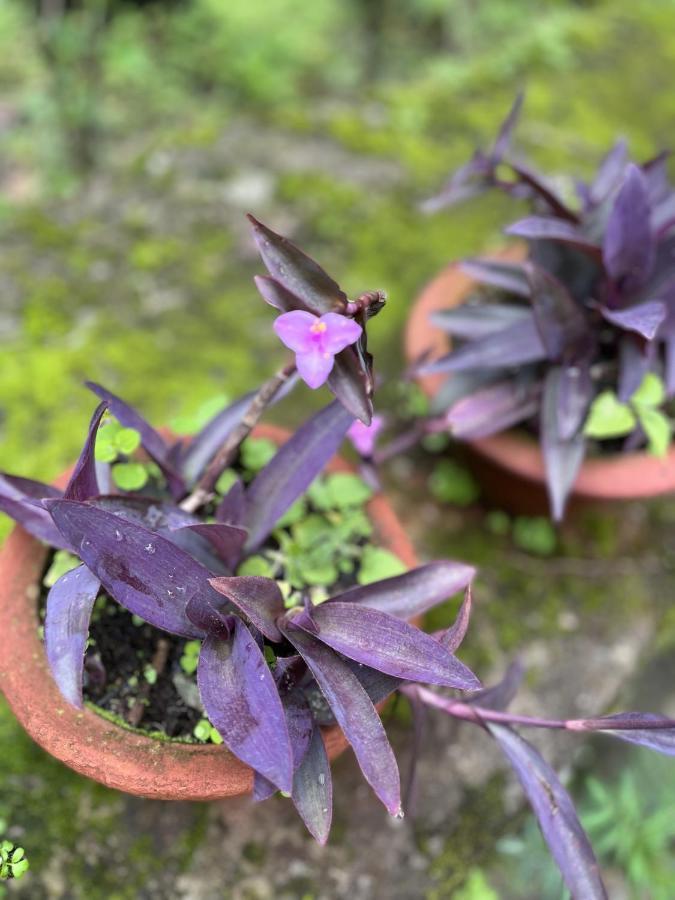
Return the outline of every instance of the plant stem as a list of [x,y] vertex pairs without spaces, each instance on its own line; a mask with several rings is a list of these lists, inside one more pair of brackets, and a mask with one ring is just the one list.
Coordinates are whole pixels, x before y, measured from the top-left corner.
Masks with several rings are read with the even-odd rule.
[[231,432],[191,494],[180,503],[181,509],[192,513],[213,499],[215,486],[221,474],[233,461],[243,440],[247,437],[257,423],[267,407],[276,396],[282,387],[294,373],[296,369],[295,363],[289,363],[263,384],[255,395],[238,426]]
[[[145,711],[146,705],[152,686],[150,682],[146,681],[142,686],[136,699],[128,714],[127,721],[133,727],[139,727]],[[163,673],[167,663],[170,650],[170,644],[168,640],[162,637],[158,641],[155,653],[150,664],[157,674],[157,677]]]
[[401,688],[400,692],[409,698],[418,700],[429,706],[442,710],[455,718],[481,725],[485,722],[578,732],[622,730],[655,730],[675,728],[675,720],[663,716],[652,721],[641,718],[637,721],[627,716],[622,720],[617,716],[610,722],[601,718],[575,719],[560,720],[526,716],[474,706],[448,698],[417,685],[409,685]]

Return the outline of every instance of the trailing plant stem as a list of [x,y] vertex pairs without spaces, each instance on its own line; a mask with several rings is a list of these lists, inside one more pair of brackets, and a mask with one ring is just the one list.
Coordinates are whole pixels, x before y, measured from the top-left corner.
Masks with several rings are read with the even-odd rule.
[[192,513],[213,499],[215,486],[221,474],[232,463],[241,444],[258,422],[267,407],[274,399],[283,386],[296,371],[295,362],[286,365],[263,384],[253,398],[240,423],[230,434],[208,467],[205,473],[189,496],[184,499],[180,505],[183,510]]

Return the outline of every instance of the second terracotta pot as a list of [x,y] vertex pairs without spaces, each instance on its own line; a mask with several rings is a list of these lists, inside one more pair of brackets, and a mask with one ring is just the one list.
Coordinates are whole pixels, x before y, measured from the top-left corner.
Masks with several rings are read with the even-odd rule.
[[[3,623],[0,654],[0,687],[19,722],[30,736],[50,754],[77,772],[112,788],[148,798],[179,800],[215,800],[249,793],[252,788],[252,770],[221,746],[156,740],[107,720],[90,709],[78,710],[64,701],[50,673],[42,642],[39,637],[37,601],[48,549],[17,526],[0,551],[0,616]],[[418,564],[413,548],[387,500],[381,494],[369,502],[368,511],[375,527],[376,541],[394,553],[410,568]],[[343,751],[348,744],[338,727],[323,729],[324,740],[331,760]],[[289,436],[286,431],[272,426],[259,426],[253,436],[269,438],[281,445]],[[334,458],[327,471],[348,471],[351,467],[339,458]]]
[[[487,498],[496,505],[511,512],[529,515],[547,515],[549,510],[543,458],[537,441],[520,431],[509,430],[489,437],[466,442],[468,463],[480,481]],[[657,496],[675,491],[675,447],[663,458],[640,452],[585,459],[574,486],[568,509],[591,502],[627,500]],[[409,364],[427,352],[431,360],[450,352],[449,336],[429,322],[430,313],[460,306],[479,285],[457,265],[453,264],[441,271],[423,290],[415,301],[405,330],[405,354]],[[434,375],[419,378],[419,384],[428,396],[434,396],[446,376]],[[519,261],[524,256],[523,246],[514,245],[491,255],[501,260]]]

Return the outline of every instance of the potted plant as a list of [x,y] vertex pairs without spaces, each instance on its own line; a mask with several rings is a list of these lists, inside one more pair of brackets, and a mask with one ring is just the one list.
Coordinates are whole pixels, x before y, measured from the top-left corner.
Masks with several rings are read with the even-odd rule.
[[[312,835],[323,844],[328,838],[333,803],[329,759],[349,743],[368,782],[391,815],[403,816],[399,771],[377,709],[395,690],[410,701],[414,716],[427,706],[474,725],[497,742],[518,777],[573,897],[606,898],[597,863],[568,795],[555,773],[515,728],[529,727],[601,733],[675,756],[675,721],[654,714],[626,713],[585,720],[538,719],[507,712],[523,674],[514,664],[500,683],[486,690],[456,655],[470,623],[472,567],[442,560],[402,572],[415,560],[390,508],[342,463],[331,461],[346,434],[367,457],[380,422],[372,415],[372,362],[365,349],[367,321],[383,307],[383,294],[373,291],[350,303],[325,272],[288,241],[254,220],[254,231],[271,277],[257,280],[262,295],[282,311],[273,328],[297,358],[257,390],[224,409],[190,442],[166,440],[123,400],[96,384],[89,385],[99,398],[80,457],[60,488],[9,475],[0,477],[0,507],[20,523],[0,554],[0,606],[3,622],[0,686],[25,729],[51,753],[81,773],[120,789],[155,798],[210,799],[251,792],[260,801],[279,791],[288,794]],[[295,368],[313,389],[327,382],[338,398],[290,434],[255,426],[265,410],[290,383]],[[440,633],[426,634],[409,621],[461,589],[466,593],[454,624]],[[43,647],[38,632],[41,580],[47,564]],[[8,874],[20,874],[22,853],[5,847]],[[372,529],[401,558],[383,552],[371,540]],[[133,457],[140,444],[146,458]]]
[[433,397],[433,428],[444,428],[468,444],[493,493],[512,505],[534,500],[546,483],[553,519],[561,520],[568,497],[615,499],[649,496],[675,490],[675,451],[671,446],[673,399],[675,392],[675,268],[672,252],[675,229],[675,195],[667,180],[665,152],[640,166],[630,161],[625,143],[619,140],[605,157],[591,182],[544,179],[508,149],[521,104],[519,96],[489,153],[478,151],[426,207],[432,211],[494,188],[530,204],[531,214],[506,228],[505,233],[520,241],[487,259],[470,259],[441,273],[419,297],[408,324],[405,349],[410,360],[429,354],[417,371],[423,388]]

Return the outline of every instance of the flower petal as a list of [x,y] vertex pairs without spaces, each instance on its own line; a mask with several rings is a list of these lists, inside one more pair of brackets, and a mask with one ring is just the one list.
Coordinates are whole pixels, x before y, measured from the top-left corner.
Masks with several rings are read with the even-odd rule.
[[320,317],[320,322],[326,325],[326,330],[322,336],[322,345],[324,350],[334,355],[341,351],[358,340],[362,333],[362,327],[352,319],[336,313],[326,313]]
[[273,323],[274,330],[282,342],[290,349],[298,353],[306,352],[312,349],[316,342],[310,328],[319,321],[318,317],[311,313],[299,310],[281,314]]
[[316,344],[307,351],[303,352],[298,351],[296,355],[296,361],[298,372],[300,376],[310,388],[316,389],[325,383],[333,367],[334,361],[334,356],[330,353],[324,353]]

